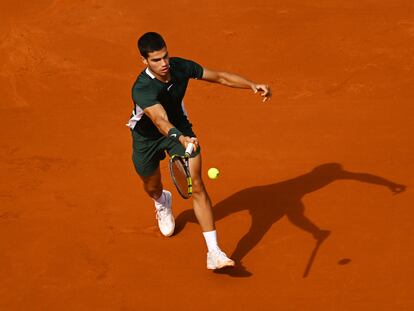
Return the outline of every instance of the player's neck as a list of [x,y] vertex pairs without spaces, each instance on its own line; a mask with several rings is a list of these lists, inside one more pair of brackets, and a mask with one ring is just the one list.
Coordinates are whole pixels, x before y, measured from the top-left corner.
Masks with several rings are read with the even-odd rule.
[[169,71],[166,75],[162,76],[157,74],[150,69],[148,68],[155,77],[158,80],[164,83],[168,83],[171,79],[171,74]]

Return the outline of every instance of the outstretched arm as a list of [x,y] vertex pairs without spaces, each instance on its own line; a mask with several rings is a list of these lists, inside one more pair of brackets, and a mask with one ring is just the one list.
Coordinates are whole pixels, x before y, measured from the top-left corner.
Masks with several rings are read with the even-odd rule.
[[201,79],[209,82],[218,83],[229,87],[250,89],[254,91],[254,93],[260,92],[264,102],[269,99],[270,99],[272,94],[269,86],[264,84],[258,84],[248,80],[247,79],[236,74],[226,72],[222,72],[214,71],[206,68],[202,68],[204,69],[203,75]]

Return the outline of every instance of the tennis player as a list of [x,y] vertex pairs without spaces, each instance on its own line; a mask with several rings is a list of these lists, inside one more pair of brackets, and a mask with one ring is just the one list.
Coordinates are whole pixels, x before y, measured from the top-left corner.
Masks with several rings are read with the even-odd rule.
[[195,151],[191,154],[190,165],[190,170],[193,182],[193,208],[197,219],[201,227],[208,248],[207,259],[207,269],[218,269],[236,264],[219,248],[212,210],[212,204],[202,179],[202,168],[199,142],[192,129],[183,101],[189,79],[199,79],[231,87],[249,89],[255,93],[259,92],[265,102],[272,96],[269,86],[252,82],[238,75],[225,72],[219,72],[204,68],[195,62],[177,57],[170,57],[164,40],[158,33],[148,32],[141,36],[138,41],[138,47],[142,61],[146,67],[139,75],[132,87],[132,97],[134,104],[134,109],[128,124],[131,130],[133,150],[132,157],[135,168],[143,183],[144,189],[149,196],[154,200],[159,229],[164,236],[171,236],[174,232],[175,222],[172,210],[172,194],[163,188],[159,164],[166,157],[165,153],[184,155],[185,149],[189,143],[195,143]]

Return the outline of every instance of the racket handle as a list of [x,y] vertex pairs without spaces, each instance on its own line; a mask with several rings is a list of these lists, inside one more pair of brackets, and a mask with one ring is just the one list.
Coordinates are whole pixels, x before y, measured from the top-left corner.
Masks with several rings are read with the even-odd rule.
[[185,154],[189,156],[192,154],[194,148],[194,144],[193,143],[189,143],[185,151]]

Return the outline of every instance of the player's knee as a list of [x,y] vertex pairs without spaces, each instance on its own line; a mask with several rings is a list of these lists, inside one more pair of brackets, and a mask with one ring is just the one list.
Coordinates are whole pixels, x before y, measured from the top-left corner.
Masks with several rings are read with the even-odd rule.
[[193,188],[193,196],[194,194],[196,195],[204,192],[205,191],[205,187],[203,181],[200,179],[193,179],[192,190]]

